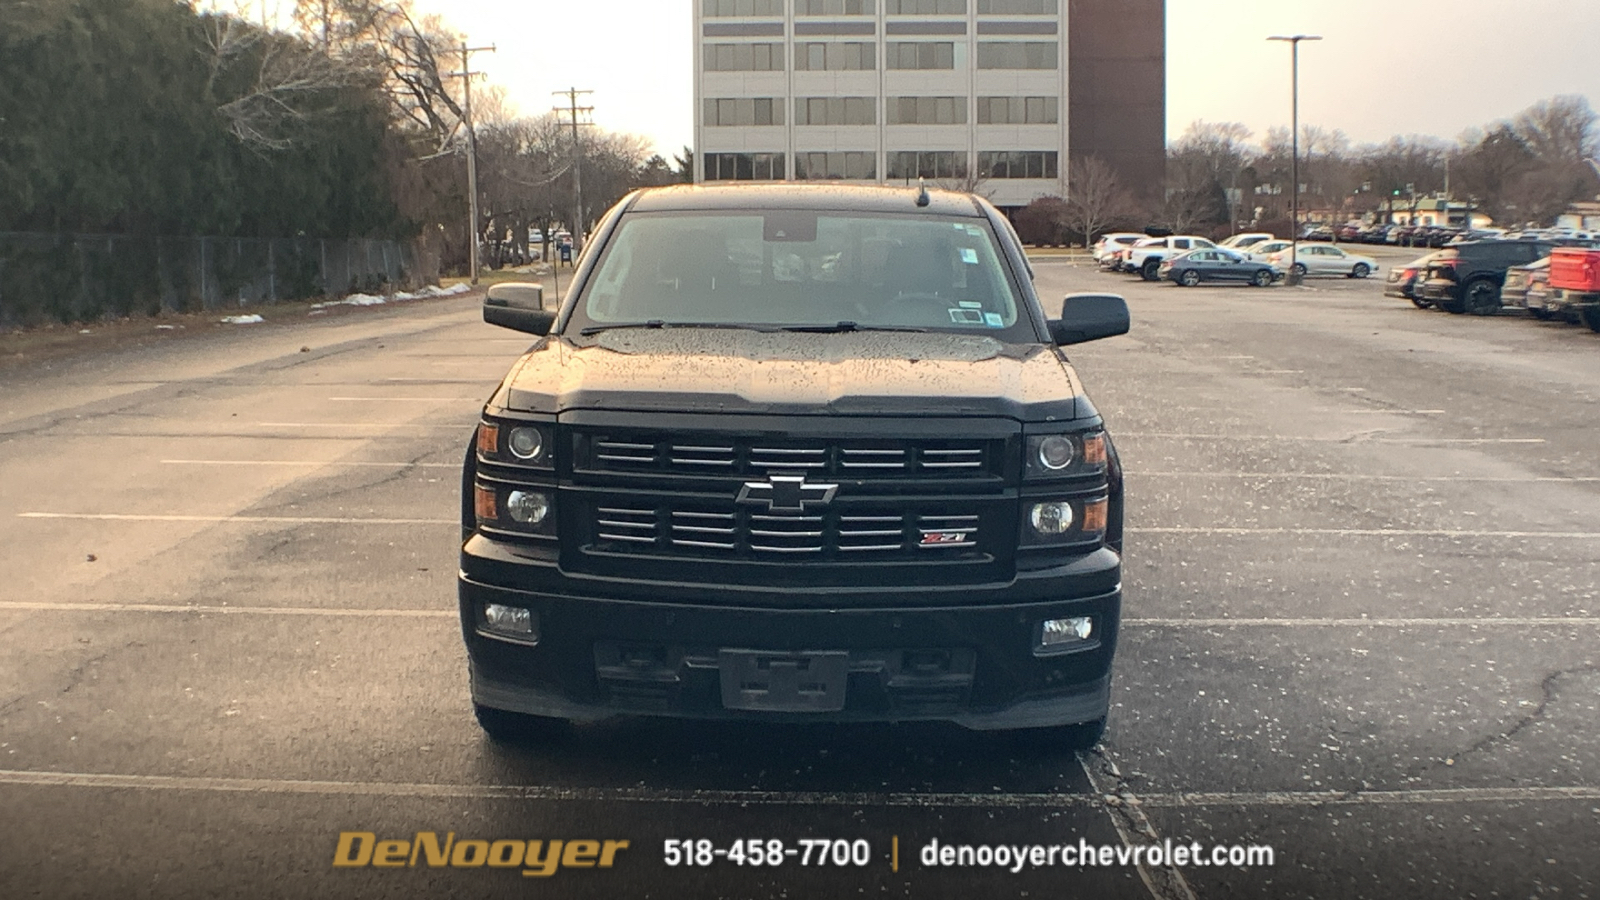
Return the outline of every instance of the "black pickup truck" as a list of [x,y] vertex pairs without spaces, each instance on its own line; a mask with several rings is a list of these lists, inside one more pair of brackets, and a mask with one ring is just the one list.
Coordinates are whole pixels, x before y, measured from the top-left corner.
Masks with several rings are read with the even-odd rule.
[[524,738],[555,722],[627,715],[778,721],[950,721],[973,729],[1028,729],[1061,747],[1092,745],[1104,727],[1121,604],[1122,475],[1114,444],[1060,347],[1127,332],[1129,311],[1120,296],[1068,296],[1060,319],[1046,319],[1020,245],[1005,218],[982,197],[938,191],[837,186],[743,185],[657,189],[629,195],[595,227],[563,302],[547,309],[537,286],[497,286],[485,302],[486,321],[540,336],[488,401],[464,462],[459,602],[477,720],[493,738]]

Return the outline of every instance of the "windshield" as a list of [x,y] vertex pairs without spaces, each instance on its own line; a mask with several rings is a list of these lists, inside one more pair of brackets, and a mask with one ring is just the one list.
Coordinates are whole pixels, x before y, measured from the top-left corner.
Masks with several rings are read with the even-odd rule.
[[574,311],[568,330],[590,330],[619,325],[748,325],[753,327],[839,329],[899,328],[970,331],[1030,341],[1037,340],[1030,323],[1019,323],[1020,300],[1000,258],[995,238],[986,220],[805,211],[727,212],[704,213],[643,213],[626,216],[609,242]]

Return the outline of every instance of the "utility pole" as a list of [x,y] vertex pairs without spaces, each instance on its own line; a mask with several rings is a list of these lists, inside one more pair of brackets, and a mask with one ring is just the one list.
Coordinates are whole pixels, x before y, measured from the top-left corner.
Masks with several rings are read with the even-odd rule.
[[1298,43],[1305,40],[1320,41],[1322,37],[1304,34],[1289,36],[1272,36],[1267,40],[1290,42],[1292,49],[1292,127],[1291,196],[1291,258],[1290,270],[1284,283],[1291,286],[1300,284],[1301,278],[1295,274],[1295,268],[1298,264],[1298,198],[1300,184],[1298,180]]
[[479,235],[479,198],[477,186],[475,133],[473,125],[470,88],[473,76],[481,74],[470,70],[470,54],[477,52],[496,52],[496,46],[471,48],[464,39],[460,48],[462,71],[454,73],[446,73],[446,77],[462,77],[464,90],[464,120],[468,141],[467,159],[469,202],[469,227],[468,231],[470,278],[470,283],[475,286],[479,283],[479,271],[480,267],[478,243]]
[[554,112],[569,114],[573,143],[574,209],[571,226],[573,233],[573,245],[574,257],[582,250],[585,227],[583,209],[581,172],[582,154],[579,133],[579,125],[592,125],[592,122],[580,122],[579,118],[580,114],[588,115],[593,113],[594,107],[590,106],[582,107],[578,106],[577,97],[590,95],[594,91],[571,88],[566,91],[553,92],[555,96],[565,96],[569,102],[566,107],[555,107]]

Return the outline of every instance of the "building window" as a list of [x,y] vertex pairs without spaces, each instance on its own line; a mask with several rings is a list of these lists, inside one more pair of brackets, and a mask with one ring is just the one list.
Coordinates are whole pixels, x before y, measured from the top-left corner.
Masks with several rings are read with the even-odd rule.
[[1059,98],[1046,96],[1036,97],[1019,97],[990,96],[977,98],[978,124],[1057,124],[1059,120]]
[[796,125],[876,125],[876,97],[802,97],[795,99],[795,116],[794,121]]
[[977,46],[977,68],[982,69],[1032,69],[1053,70],[1058,68],[1058,44],[1054,42],[979,42]]
[[784,71],[784,45],[780,43],[705,43],[703,50],[704,71]]
[[888,68],[912,70],[954,69],[954,42],[891,42],[886,45]]
[[796,152],[795,167],[797,180],[876,180],[876,153],[872,151],[831,151],[827,152]]
[[979,153],[979,172],[985,177],[997,179],[1054,179],[1058,177],[1058,153],[1054,151],[995,151]]
[[800,42],[795,45],[795,69],[801,71],[876,70],[876,45],[869,42]]
[[749,181],[753,180],[776,181],[785,179],[785,153],[707,153],[704,159],[704,177],[706,181]]
[[934,125],[967,124],[967,105],[965,97],[890,97],[887,102],[885,122],[891,125],[901,124]]
[[784,124],[784,105],[781,98],[706,98],[703,102],[704,124],[708,126],[767,126]]
[[1059,13],[1058,0],[977,0],[977,13],[982,14],[1021,15],[1054,15]]
[[754,16],[782,16],[784,12],[784,0],[702,0],[702,11],[705,18],[749,17]]
[[967,11],[966,0],[885,0],[885,12],[889,15],[965,15]]
[[960,151],[893,151],[888,154],[888,166],[887,179],[892,180],[919,178],[949,179],[954,178],[965,178],[967,174],[967,153]]
[[795,0],[795,14],[803,16],[808,15],[875,15],[875,0]]

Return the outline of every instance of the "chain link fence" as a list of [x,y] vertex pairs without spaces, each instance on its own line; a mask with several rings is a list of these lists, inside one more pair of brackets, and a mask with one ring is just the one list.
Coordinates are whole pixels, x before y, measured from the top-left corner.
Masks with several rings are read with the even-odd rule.
[[114,316],[234,309],[265,302],[413,287],[437,278],[438,256],[409,242],[372,239],[178,237],[0,232],[0,329],[37,325],[47,322],[83,322]]

